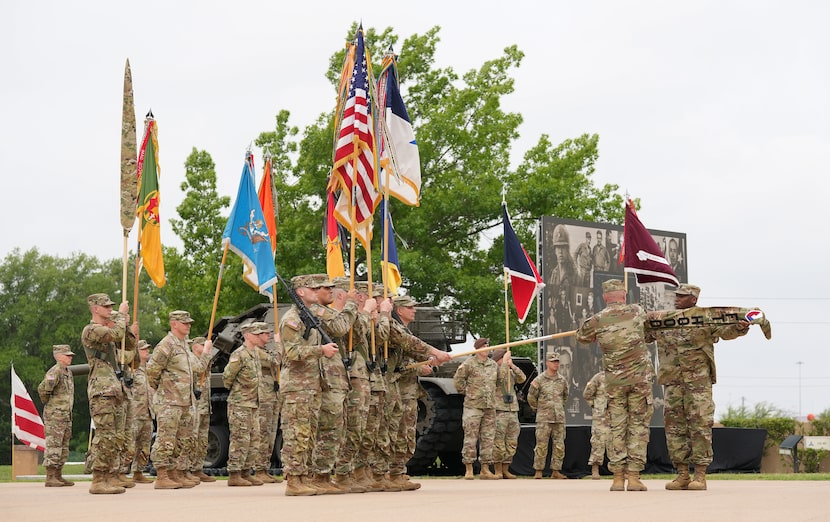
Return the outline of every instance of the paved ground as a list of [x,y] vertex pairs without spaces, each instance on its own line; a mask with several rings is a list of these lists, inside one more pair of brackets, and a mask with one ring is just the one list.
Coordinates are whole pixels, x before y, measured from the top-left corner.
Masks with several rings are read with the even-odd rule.
[[554,480],[468,481],[453,479],[421,479],[422,489],[414,492],[376,493],[314,497],[284,497],[284,484],[228,488],[225,481],[201,485],[189,490],[156,491],[149,485],[140,485],[120,495],[89,495],[87,481],[73,487],[45,488],[38,482],[0,483],[0,519],[7,521],[95,521],[102,520],[167,522],[247,520],[360,521],[478,521],[520,522],[526,520],[582,520],[623,522],[659,520],[707,522],[721,520],[738,521],[830,521],[830,483],[823,481],[710,481],[707,492],[670,492],[663,489],[664,481],[648,480],[649,492],[609,492],[610,480]]

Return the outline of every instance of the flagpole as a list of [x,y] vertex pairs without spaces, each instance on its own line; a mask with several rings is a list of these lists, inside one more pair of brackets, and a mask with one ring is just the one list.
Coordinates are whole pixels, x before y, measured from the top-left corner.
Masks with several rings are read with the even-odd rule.
[[[450,355],[452,360],[463,356],[472,355],[482,352],[492,351],[498,349],[509,349],[510,347],[534,343],[555,339],[572,336],[576,334],[576,330],[572,330],[529,339],[520,340],[497,345],[493,345],[478,349]],[[413,369],[430,363],[430,361],[422,361],[407,365],[405,369]]]
[[[15,471],[16,467],[16,461],[14,448],[15,444],[15,439],[14,428],[15,424],[14,419],[14,403],[11,404],[12,412],[12,422],[10,423],[11,435],[10,441],[11,441],[12,467],[11,472],[13,481],[16,481],[16,475]],[[10,370],[13,375],[14,372],[13,361],[12,361]],[[10,379],[11,381],[11,374]]]
[[224,246],[222,259],[220,263],[219,275],[218,276],[215,293],[213,301],[211,316],[207,338],[209,341],[211,338],[214,324],[215,316],[218,304],[218,299],[222,281],[226,258],[230,242],[228,240]]

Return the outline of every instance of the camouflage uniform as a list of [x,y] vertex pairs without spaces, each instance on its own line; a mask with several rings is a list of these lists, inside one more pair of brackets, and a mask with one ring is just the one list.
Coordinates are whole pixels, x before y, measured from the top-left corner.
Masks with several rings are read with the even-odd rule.
[[[74,402],[74,383],[71,371],[67,368],[58,363],[48,370],[43,380],[38,387],[38,393],[44,406],[43,413],[46,446],[43,462],[44,467],[62,467],[67,460],[72,432],[72,410]],[[56,353],[72,353],[67,346],[65,351]]]
[[125,395],[122,383],[116,375],[115,370],[119,365],[116,359],[116,353],[126,335],[126,348],[132,350],[136,343],[135,335],[126,329],[126,316],[114,311],[112,317],[114,325],[108,326],[92,322],[85,327],[82,333],[82,342],[90,369],[87,389],[89,400],[90,413],[95,427],[95,433],[89,451],[89,466],[93,471],[118,474],[120,461],[119,448],[123,447],[126,436],[125,417],[124,413]]
[[669,456],[673,464],[692,464],[707,467],[713,460],[712,439],[712,429],[715,408],[712,396],[712,386],[716,381],[714,345],[719,339],[730,340],[746,334],[748,329],[741,330],[738,324],[731,325],[653,330],[647,330],[646,342],[656,341],[658,345],[659,368],[658,373],[658,383],[664,386],[664,413],[666,438]]
[[191,440],[177,462],[177,469],[198,473],[203,470],[207,449],[210,420],[210,393],[209,384],[205,386],[207,390],[202,389],[202,377],[209,369],[211,355],[208,351],[203,352],[201,357],[195,355],[192,351],[192,341],[190,342],[191,349],[187,351],[192,375],[192,390],[200,389],[200,398],[193,397],[195,406],[192,410],[192,420],[193,430]]
[[[514,384],[520,384],[526,381],[526,374],[517,366],[511,369],[507,364],[500,364],[497,371],[495,405],[495,419],[494,462],[509,466],[516,452],[520,428],[518,416],[519,406],[516,395]],[[507,396],[512,397],[506,401]]]
[[[123,435],[119,439],[119,451],[120,459],[119,470],[120,474],[125,475],[130,472],[130,468],[135,454],[134,427],[133,412],[131,406],[133,399],[133,384],[130,386],[124,386],[125,399],[118,413],[119,416],[123,417],[123,424],[125,428]],[[126,351],[124,356],[125,364],[123,369],[125,380],[134,380],[131,362],[136,355],[134,351]],[[121,350],[116,351],[116,356],[121,360],[120,356]]]
[[564,378],[558,374],[551,376],[544,371],[531,382],[527,398],[528,403],[536,412],[536,428],[535,435],[536,439],[533,468],[537,471],[544,470],[550,440],[552,442],[551,470],[561,471],[564,458],[565,420],[564,406],[568,398],[568,385]]
[[146,364],[141,364],[133,374],[133,394],[130,406],[133,425],[133,445],[134,451],[132,461],[132,472],[143,472],[149,461],[153,430],[152,391],[147,383],[146,372]]
[[260,382],[262,370],[256,347],[247,347],[243,344],[232,353],[223,373],[223,382],[225,387],[230,390],[227,402],[229,423],[231,434],[227,468],[229,472],[249,472],[254,466],[259,455],[260,439],[260,418],[258,410],[260,402]]
[[607,413],[608,398],[606,388],[605,373],[601,371],[592,377],[586,386],[583,392],[583,397],[592,409],[591,442],[591,453],[588,461],[588,465],[602,465],[604,461],[609,442],[610,430],[609,421]]
[[[355,464],[355,470],[368,465],[374,471],[385,468],[381,461],[379,451],[380,447],[389,447],[389,436],[387,428],[383,422],[387,384],[380,368],[378,363],[370,373],[370,392],[366,422],[359,452]],[[389,318],[385,316],[380,316],[375,324],[375,359],[379,360],[379,350],[382,350],[383,342],[389,339]]]
[[464,439],[462,453],[462,461],[466,464],[476,462],[476,446],[479,445],[481,465],[487,465],[493,463],[493,449],[495,434],[495,399],[498,365],[490,359],[481,360],[476,355],[464,361],[458,368],[454,376],[455,387],[464,397],[463,421]]
[[185,339],[179,339],[171,331],[156,346],[146,366],[147,383],[155,392],[153,400],[153,408],[156,413],[157,425],[157,435],[151,451],[151,458],[156,468],[185,471],[186,466],[178,459],[184,453],[185,457],[192,449],[195,407],[193,372],[189,350]]
[[[364,435],[368,416],[371,393],[370,374],[366,366],[368,358],[368,343],[366,339],[366,334],[371,324],[368,314],[361,312],[354,324],[352,336],[352,351],[350,355],[351,363],[349,370],[350,390],[347,395],[345,407],[346,431],[343,444],[337,459],[335,471],[339,475],[346,475],[354,471],[356,458]],[[348,346],[348,338],[341,349]]]
[[279,369],[279,362],[277,352],[273,347],[257,347],[257,352],[261,367],[261,372],[258,413],[260,430],[259,444],[254,469],[258,472],[262,471],[267,473],[270,469],[278,427],[280,406],[278,401],[275,385],[278,381]]
[[[390,475],[399,475],[406,472],[406,464],[414,454],[416,446],[416,429],[418,413],[418,396],[421,389],[418,379],[418,370],[404,368],[417,361],[413,357],[402,356],[394,369],[390,367],[390,371],[395,371],[398,376],[397,383],[401,407],[401,415],[397,432],[392,450],[393,454],[389,469]],[[426,360],[422,356],[418,360]]]
[[609,469],[613,472],[629,471],[642,472],[646,463],[646,451],[650,433],[649,425],[653,411],[653,401],[652,386],[654,371],[644,339],[645,312],[637,304],[612,303],[598,313],[586,320],[576,333],[577,341],[584,344],[598,342],[603,354],[603,368],[605,372],[610,426]]
[[[349,388],[349,375],[339,353],[330,358],[322,357],[320,361],[321,370],[324,376],[326,385],[321,394],[321,404],[318,421],[318,425],[312,457],[312,471],[317,474],[330,474],[334,470],[335,464],[345,437],[346,421],[344,414],[344,407]],[[325,331],[340,347],[344,346],[343,337],[347,335],[357,317],[357,303],[351,300],[347,302],[341,312],[330,307],[316,304],[309,309],[318,316]]]

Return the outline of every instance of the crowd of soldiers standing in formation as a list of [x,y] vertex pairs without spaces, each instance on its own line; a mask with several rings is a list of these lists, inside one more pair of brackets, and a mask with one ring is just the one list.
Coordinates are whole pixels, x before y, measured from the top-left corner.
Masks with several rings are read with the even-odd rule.
[[[326,274],[296,276],[290,281],[298,297],[333,342],[323,344],[320,330],[307,329],[296,304],[281,318],[276,338],[269,324],[255,321],[241,326],[244,344],[232,353],[222,378],[228,391],[228,416],[231,437],[228,462],[229,486],[253,486],[282,481],[268,473],[279,418],[284,444],[281,452],[288,496],[412,490],[421,487],[406,475],[406,464],[414,453],[419,373],[427,374],[452,357],[413,336],[406,326],[414,319],[416,303],[406,296],[383,299],[383,286],[356,282],[353,290],[347,278],[329,279]],[[128,302],[122,302],[116,313],[106,293],[88,296],[92,319],[81,335],[90,370],[88,388],[90,413],[96,430],[86,459],[93,476],[90,494],[122,493],[137,483],[152,482],[142,474],[151,457],[157,471],[156,489],[188,488],[214,479],[203,472],[210,415],[210,393],[199,393],[209,371],[212,342],[203,338],[189,339],[191,317],[187,311],[170,312],[170,331],[150,355],[149,344],[137,339],[138,324],[127,326]],[[613,491],[646,491],[639,474],[644,469],[652,410],[654,369],[645,344],[657,340],[660,359],[658,383],[665,386],[665,420],[668,451],[678,476],[665,487],[670,490],[706,490],[705,469],[712,462],[713,385],[715,378],[713,343],[747,334],[749,323],[655,331],[647,328],[647,314],[638,304],[626,304],[623,280],[609,280],[602,284],[606,308],[586,320],[575,333],[580,343],[598,342],[603,352],[603,371],[593,377],[583,396],[595,408],[590,463],[594,479],[607,451]],[[463,419],[465,479],[472,479],[478,444],[482,479],[516,478],[509,470],[520,434],[514,385],[527,379],[505,350],[495,350],[491,360],[483,349],[460,366],[455,376],[456,388],[465,395]],[[68,455],[74,386],[68,366],[74,355],[68,345],[53,346],[56,362],[37,389],[45,406],[47,487],[72,486],[61,474]],[[545,356],[546,369],[531,382],[527,401],[536,412],[535,478],[542,478],[549,442],[553,440],[552,478],[566,478],[561,472],[564,455],[564,408],[569,387],[558,373],[559,355],[553,350]],[[685,283],[676,290],[677,309],[694,307],[701,289]],[[374,349],[385,349],[388,372],[375,365]],[[119,361],[139,361],[136,371],[124,375]],[[150,452],[153,413],[158,434]],[[487,348],[488,339],[477,339],[476,348]],[[415,368],[406,367],[417,360],[429,363]]]

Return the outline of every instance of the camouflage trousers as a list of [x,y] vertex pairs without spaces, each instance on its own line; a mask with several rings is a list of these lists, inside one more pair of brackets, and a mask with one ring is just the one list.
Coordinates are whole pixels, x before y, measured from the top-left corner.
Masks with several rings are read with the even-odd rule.
[[[382,425],[385,399],[385,391],[372,391],[369,398],[369,407],[363,436],[361,439],[360,448],[355,463],[355,469],[365,466],[373,466],[375,463],[375,449],[376,445],[388,444],[388,432]],[[380,439],[386,437],[386,442]]]
[[590,445],[591,443],[591,451],[587,465],[597,464],[602,466],[609,446],[610,432],[610,426],[607,416],[594,416],[592,420]]
[[271,461],[278,429],[280,402],[276,400],[272,402],[261,402],[258,409],[259,413],[260,435],[258,454],[254,467],[255,471],[268,471],[271,466]]
[[393,460],[390,464],[389,469],[390,474],[396,475],[405,473],[407,462],[411,459],[414,454],[416,445],[416,428],[418,412],[417,398],[401,398],[402,413],[394,444]]
[[124,434],[119,438],[120,446],[119,450],[120,456],[120,460],[119,471],[125,474],[129,473],[130,469],[136,450],[134,440],[133,424],[134,414],[134,410],[131,405],[132,405],[131,395],[128,394],[122,406],[124,418]]
[[194,421],[194,436],[192,446],[192,451],[188,453],[188,458],[185,469],[195,472],[203,470],[205,458],[207,454],[210,420],[210,413],[206,411],[204,412],[197,412]]
[[511,463],[516,452],[520,430],[520,425],[517,412],[509,411],[496,410],[495,415],[495,431],[493,451],[493,458],[495,463]]
[[373,470],[381,475],[388,472],[394,461],[398,435],[403,415],[403,409],[397,382],[391,382],[387,379],[387,391],[384,396],[383,415],[378,432],[378,443],[375,447],[372,463]]
[[653,411],[653,404],[652,383],[648,381],[631,385],[607,385],[608,401],[608,407],[607,412],[610,424],[610,439],[608,448],[609,468],[612,472],[627,470],[632,471],[641,471],[645,468],[648,444],[650,433],[649,426]]
[[186,452],[187,444],[193,439],[193,419],[190,407],[164,404],[157,408],[157,435],[151,451],[151,458],[155,466],[173,469],[183,469],[183,463],[179,461],[179,457]]
[[476,462],[476,446],[479,445],[479,459],[482,464],[493,464],[493,450],[495,434],[495,409],[491,408],[487,409],[470,408],[465,406],[463,411],[462,418],[464,437],[462,452],[462,462],[466,464]]
[[344,412],[344,408],[347,394],[347,390],[329,390],[321,394],[321,403],[314,448],[312,454],[312,472],[320,474],[327,474],[333,471],[338,454],[343,443],[346,428]]
[[302,392],[287,392],[282,395],[281,426],[283,441],[282,458],[284,473],[288,475],[305,475],[309,473],[310,466],[315,440],[321,400],[319,391],[304,391]]
[[64,411],[57,410],[53,411],[49,411],[48,415],[44,412],[45,442],[45,449],[43,461],[44,467],[61,467],[66,463],[69,451],[69,444],[72,434],[72,422],[71,411]]
[[227,466],[228,472],[248,471],[253,468],[259,455],[260,431],[260,421],[257,407],[244,406],[228,403],[227,407],[230,432],[230,441]]
[[533,466],[534,470],[544,470],[549,447],[551,444],[551,458],[550,469],[561,471],[563,463],[565,451],[565,423],[560,423],[542,422],[536,424],[535,434],[536,440],[534,451],[534,459]]
[[665,407],[664,411],[666,440],[669,456],[673,464],[690,464],[707,466],[713,461],[712,430],[715,408],[712,396],[712,385],[708,378],[705,382],[674,385],[666,385],[664,389]]
[[120,458],[119,449],[122,445],[121,439],[125,436],[123,397],[111,396],[96,396],[89,399],[90,414],[95,427],[95,431],[89,451],[87,466],[92,470],[108,473],[114,473],[119,471]]
[[344,475],[354,471],[354,461],[360,448],[361,440],[365,431],[365,426],[369,411],[370,381],[363,379],[351,378],[351,389],[347,395],[345,407],[346,429],[343,444],[337,458],[335,472]]
[[139,471],[143,472],[149,461],[152,438],[153,425],[152,420],[149,416],[143,417],[133,417],[133,446],[135,450],[132,461],[132,472]]

